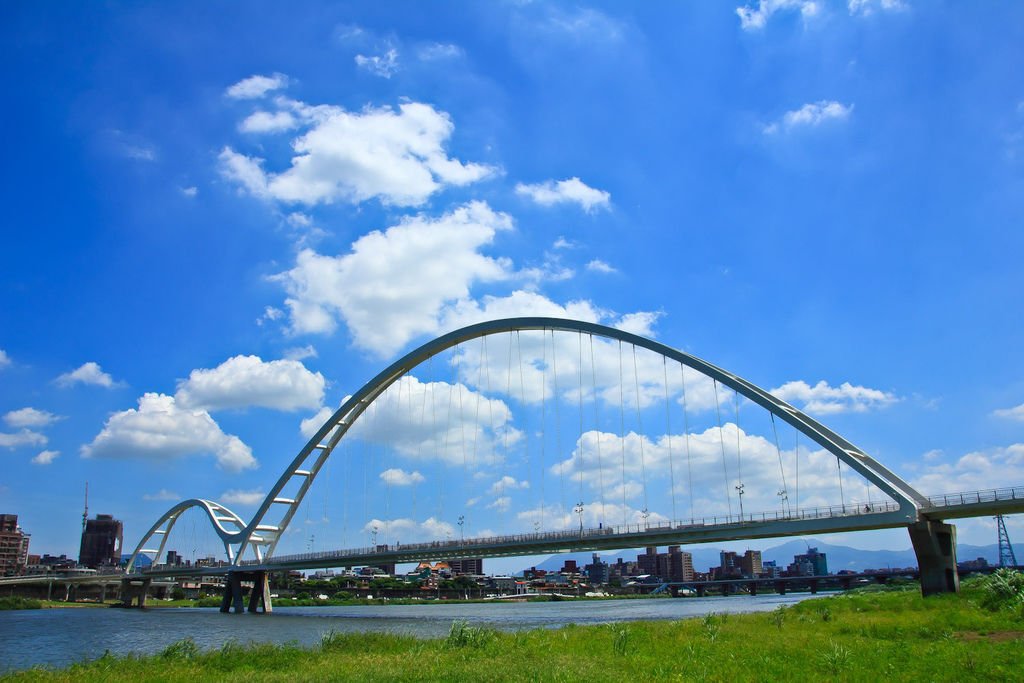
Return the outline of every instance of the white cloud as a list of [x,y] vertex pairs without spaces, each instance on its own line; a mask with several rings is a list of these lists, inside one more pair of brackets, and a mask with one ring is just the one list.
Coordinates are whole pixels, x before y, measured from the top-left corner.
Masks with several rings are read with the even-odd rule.
[[388,79],[398,70],[398,50],[392,47],[381,54],[368,56],[361,54],[357,54],[354,59],[357,66],[367,71],[372,74],[383,78]]
[[557,181],[549,180],[535,184],[528,184],[520,183],[516,185],[515,190],[517,194],[528,197],[535,202],[543,206],[550,206],[560,203],[576,203],[589,214],[598,209],[606,209],[610,207],[610,196],[608,192],[589,187],[576,176],[568,179]]
[[494,482],[489,489],[489,493],[493,495],[499,493],[503,494],[508,491],[527,489],[531,486],[528,480],[517,480],[513,477],[509,475],[505,475],[498,480]]
[[848,0],[848,10],[851,15],[867,16],[873,13],[877,9],[884,11],[901,11],[907,8],[906,3],[902,0]]
[[221,469],[233,472],[256,467],[257,463],[249,447],[236,436],[225,434],[205,410],[188,410],[177,405],[174,397],[155,393],[147,393],[139,399],[139,409],[130,409],[113,414],[92,442],[81,448],[83,457],[126,459],[136,458],[162,460],[198,455],[212,455]]
[[232,489],[223,493],[220,497],[219,502],[230,505],[254,506],[260,503],[265,499],[266,495],[261,489],[248,490]]
[[781,122],[771,123],[763,128],[763,132],[769,135],[777,133],[780,129],[787,130],[802,127],[813,127],[818,126],[828,121],[842,121],[848,118],[853,109],[853,105],[844,105],[836,101],[829,101],[823,100],[818,102],[805,104],[799,109],[786,112],[783,116]]
[[617,329],[644,337],[654,337],[653,327],[661,316],[662,312],[637,312],[623,315],[614,325]]
[[7,353],[2,349],[0,349],[0,369],[4,368],[11,364],[11,361]]
[[410,486],[425,481],[425,477],[417,471],[407,472],[399,468],[390,468],[380,473],[380,478],[389,485],[398,486]]
[[407,543],[448,538],[453,537],[456,531],[452,524],[438,520],[434,517],[430,517],[421,522],[408,518],[386,519],[373,518],[363,526],[362,531],[372,538],[376,531],[376,543]]
[[180,188],[182,195],[189,198],[193,198],[197,196],[198,192],[197,187],[193,186],[189,186]]
[[742,29],[748,31],[762,29],[772,15],[779,11],[786,10],[799,10],[804,20],[817,14],[819,10],[818,3],[811,0],[759,0],[756,6],[745,6],[736,8],[736,12],[740,19]]
[[257,406],[286,411],[317,408],[323,401],[325,380],[322,374],[310,372],[300,361],[290,360],[262,361],[258,356],[238,356],[226,360],[214,369],[194,369],[187,380],[179,382],[175,398],[181,407],[208,410],[236,409]]
[[299,123],[292,114],[286,111],[271,112],[257,111],[250,115],[239,124],[239,131],[247,133],[261,133],[287,131],[296,127]]
[[285,314],[283,310],[277,308],[272,306],[266,306],[263,313],[256,321],[257,325],[261,326],[266,322],[273,322],[283,318]]
[[795,404],[804,411],[817,414],[831,414],[845,412],[864,412],[868,410],[884,408],[900,400],[896,395],[876,389],[852,385],[846,382],[837,387],[830,386],[823,380],[812,386],[801,380],[788,382],[770,391],[774,395],[784,401]]
[[993,411],[993,416],[1018,421],[1024,421],[1024,404],[1019,405],[1011,408],[999,409]]
[[0,433],[0,447],[4,447],[12,450],[22,446],[45,446],[48,441],[47,437],[43,434],[26,429],[22,429],[16,433]]
[[560,235],[553,244],[553,249],[571,249],[576,248],[576,244],[570,240],[567,239]]
[[458,46],[453,44],[439,43],[436,42],[421,46],[417,50],[417,57],[423,61],[433,61],[453,59],[462,56],[465,52]]
[[599,259],[594,259],[586,264],[586,269],[589,271],[607,274],[617,273],[616,269],[604,261]]
[[262,98],[269,92],[285,88],[288,82],[287,77],[280,73],[276,73],[270,76],[254,75],[240,81],[229,87],[226,91],[226,96],[233,99],[255,99]]
[[286,359],[296,361],[300,361],[309,358],[318,358],[318,351],[311,345],[307,345],[302,347],[293,347],[285,350],[283,354]]
[[8,412],[3,419],[10,426],[16,428],[26,428],[45,427],[64,418],[46,411],[40,410],[30,407],[20,409]]
[[182,497],[177,493],[162,488],[156,494],[145,494],[141,497],[146,501],[176,501],[181,500]]
[[45,466],[51,464],[60,455],[60,451],[50,450],[43,450],[30,460],[33,464]]
[[455,128],[449,115],[426,104],[408,101],[397,107],[367,108],[360,112],[350,112],[335,106],[311,106],[279,97],[278,104],[300,118],[310,129],[292,141],[294,156],[288,169],[276,174],[264,171],[262,159],[242,155],[225,146],[220,155],[221,173],[255,196],[308,205],[341,201],[359,203],[376,198],[386,205],[419,206],[445,185],[462,186],[481,180],[495,172],[493,167],[451,159],[444,149]]
[[321,408],[317,413],[310,417],[302,420],[300,424],[300,433],[307,439],[312,438],[316,433],[334,413],[336,410],[326,406]]
[[435,219],[422,216],[410,217],[382,232],[374,231],[357,240],[348,254],[336,257],[325,256],[308,249],[301,250],[293,269],[274,277],[286,290],[292,332],[297,333],[330,333],[335,329],[339,316],[346,323],[357,346],[380,356],[389,356],[415,336],[437,332],[439,315],[448,302],[466,299],[471,284],[509,278],[510,264],[481,254],[480,248],[492,242],[497,232],[512,228],[510,216],[492,211],[484,202],[473,202]]
[[101,367],[95,362],[90,361],[85,363],[81,366],[73,371],[61,375],[55,380],[59,386],[68,387],[78,384],[94,385],[109,388],[115,387],[115,383],[110,375],[102,371]]
[[511,498],[507,496],[502,496],[497,498],[496,498],[490,502],[485,506],[488,509],[493,509],[503,513],[511,507]]
[[[512,423],[512,411],[503,400],[490,398],[460,383],[422,382],[414,376],[406,375],[389,387],[384,394],[377,398],[354,424],[346,437],[376,445],[385,445],[407,459],[419,461],[435,461],[475,470],[499,460],[499,448],[514,445],[522,440],[522,434]],[[443,421],[435,418],[444,415]]]
[[1009,446],[971,452],[961,457],[953,463],[930,465],[922,469],[923,473],[911,481],[912,485],[926,495],[994,489],[1024,481],[1024,443],[1016,443]]

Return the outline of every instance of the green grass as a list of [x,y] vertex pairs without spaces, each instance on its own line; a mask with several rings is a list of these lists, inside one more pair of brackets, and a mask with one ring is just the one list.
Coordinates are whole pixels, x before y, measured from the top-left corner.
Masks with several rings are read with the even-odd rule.
[[31,599],[15,596],[0,597],[0,610],[11,610],[34,609],[39,609],[43,607],[43,603],[39,600]]
[[382,633],[329,633],[317,647],[303,648],[290,644],[229,644],[216,651],[204,651],[190,640],[181,641],[152,657],[104,657],[57,671],[33,670],[9,675],[4,681],[127,681],[148,680],[286,681],[299,680],[410,681],[484,680],[489,681],[610,681],[637,680],[699,681],[780,680],[919,681],[1024,680],[1024,616],[1013,599],[992,605],[992,590],[979,581],[967,582],[962,593],[924,599],[914,590],[865,591],[808,601],[767,613],[740,615],[713,615],[680,621],[638,622],[505,633],[456,621],[446,638],[432,640]]

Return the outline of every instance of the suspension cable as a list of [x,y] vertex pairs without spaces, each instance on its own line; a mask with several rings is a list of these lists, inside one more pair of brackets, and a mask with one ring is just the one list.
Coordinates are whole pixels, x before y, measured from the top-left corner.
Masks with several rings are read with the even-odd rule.
[[592,387],[592,399],[594,407],[594,430],[596,434],[596,451],[599,476],[601,515],[601,522],[606,521],[604,480],[601,447],[602,433],[600,429],[599,418],[599,411],[596,386],[596,369],[594,357],[593,342],[593,335],[589,334]]
[[684,424],[685,447],[687,466],[687,473],[690,513],[691,520],[695,518],[694,507],[692,469],[690,442],[690,433],[688,420],[687,399],[685,376],[685,366],[681,363],[679,364],[682,387],[682,399]]
[[[557,360],[557,350],[555,338],[555,329],[551,330],[552,353],[553,387],[555,411],[556,433],[556,445],[557,457],[561,458],[564,454],[562,446],[562,424],[560,414],[561,395],[559,390]],[[568,509],[566,505],[565,476],[564,460],[559,462],[560,503],[563,513]]]
[[545,497],[546,451],[546,385],[547,381],[546,376],[548,367],[547,362],[547,333],[541,329],[542,353],[541,366],[543,370],[541,376],[541,408],[540,453],[539,471],[540,475],[540,500],[539,513],[540,529],[544,529]]
[[744,512],[743,507],[744,484],[742,474],[741,441],[741,434],[739,416],[739,392],[733,391],[735,418],[737,466],[737,474],[738,480],[737,487],[741,519],[742,520]]
[[633,343],[632,349],[634,372],[634,383],[636,398],[637,423],[641,461],[641,468],[644,497],[644,507],[643,514],[646,516],[649,512],[647,483],[644,446],[645,436],[642,423],[641,412],[641,399],[639,387],[639,379],[636,356],[636,347]]
[[674,471],[674,461],[672,443],[671,410],[669,404],[669,392],[667,370],[667,359],[663,354],[662,358],[663,364],[664,396],[666,420],[666,432],[668,444],[670,467],[670,488],[672,503],[672,521],[677,520],[675,482]]
[[584,443],[585,445],[583,426],[583,364],[582,341],[582,330],[578,334],[578,399],[579,429],[578,452],[579,458],[577,466],[579,478],[579,498],[581,505],[584,501],[584,490],[583,486],[584,476]]
[[731,517],[731,499],[729,489],[729,484],[726,457],[719,399],[716,379],[712,377],[715,399],[717,420],[722,459],[724,482],[729,516]]
[[788,491],[782,457],[777,428],[773,413],[769,411],[775,446],[777,453],[779,468],[782,487],[779,494],[783,508],[783,512],[788,516],[791,511],[791,507],[789,504]]
[[625,443],[626,438],[624,418],[624,379],[622,355],[622,342],[618,339],[619,380],[620,432],[622,478],[621,482],[622,494],[623,527],[627,525],[628,521],[627,517],[626,476]]

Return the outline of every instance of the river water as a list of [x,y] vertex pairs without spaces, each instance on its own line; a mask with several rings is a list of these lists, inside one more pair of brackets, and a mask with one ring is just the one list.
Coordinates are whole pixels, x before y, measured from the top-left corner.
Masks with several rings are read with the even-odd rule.
[[155,654],[180,639],[190,637],[203,649],[215,649],[230,641],[317,644],[326,632],[377,631],[395,632],[428,638],[445,636],[454,620],[465,620],[476,626],[488,626],[502,630],[516,630],[639,620],[671,620],[708,614],[768,611],[812,597],[806,594],[779,595],[519,603],[470,603],[328,607],[275,607],[273,614],[222,614],[215,608],[115,609],[94,608],[0,611],[0,672],[37,666],[61,667],[77,661],[99,657],[108,649],[115,654]]

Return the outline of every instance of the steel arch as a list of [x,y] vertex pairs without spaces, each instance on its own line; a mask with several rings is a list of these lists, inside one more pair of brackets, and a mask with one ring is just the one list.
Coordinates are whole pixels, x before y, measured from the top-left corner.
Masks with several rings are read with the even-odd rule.
[[[206,514],[218,535],[224,543],[229,562],[235,562],[235,550],[231,545],[238,542],[237,538],[245,528],[245,522],[236,514],[226,507],[216,502],[203,499],[188,499],[177,504],[163,514],[142,538],[133,552],[125,569],[126,573],[131,573],[139,554],[151,555],[154,562],[163,552],[172,529],[183,512],[194,507],[202,509]],[[155,536],[161,537],[158,548],[146,548],[145,544]],[[234,524],[235,530],[229,530],[224,527],[225,523]]]
[[[207,507],[208,513],[224,543],[230,563],[238,564],[250,546],[259,561],[272,556],[277,544],[323,465],[345,433],[375,399],[402,376],[433,356],[467,341],[496,334],[532,330],[546,330],[582,333],[612,339],[644,348],[680,363],[710,377],[764,408],[789,424],[889,495],[899,506],[899,511],[878,516],[891,516],[894,522],[908,524],[918,521],[921,509],[929,506],[926,498],[885,466],[844,438],[801,411],[748,381],[706,361],[648,338],[597,323],[548,317],[520,317],[483,322],[450,332],[424,344],[393,363],[364,385],[336,411],[298,453],[272,488],[249,523],[234,532],[227,531],[216,522],[216,515]],[[144,539],[148,540],[174,512],[197,503],[227,509],[214,502],[192,500],[176,505],[150,531]],[[273,505],[286,505],[285,513],[276,525],[263,523]],[[300,481],[295,498],[284,498],[279,495],[294,477]],[[319,451],[309,469],[300,469],[315,451]],[[131,561],[143,547],[141,542]]]

